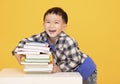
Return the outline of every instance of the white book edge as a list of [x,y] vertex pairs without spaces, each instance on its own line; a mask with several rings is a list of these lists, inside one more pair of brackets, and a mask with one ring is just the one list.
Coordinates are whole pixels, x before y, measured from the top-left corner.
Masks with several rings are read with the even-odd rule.
[[23,52],[21,51],[26,52],[31,52],[29,51],[34,52],[49,52],[49,50],[37,49],[25,48],[17,48],[16,51],[19,52]]
[[38,54],[39,56],[40,52],[28,52],[30,51],[23,52],[19,52],[18,50],[17,54]]
[[21,64],[26,65],[24,64],[30,65],[28,64],[33,65],[37,65],[35,64],[42,65],[48,65],[48,63],[37,63],[25,62],[21,62]]
[[49,51],[51,49],[49,47],[45,47],[37,46],[32,46],[24,45],[23,49],[24,48],[29,49],[37,49]]
[[32,52],[28,51],[22,52],[23,51],[18,51],[17,54],[29,54],[27,55],[31,54],[35,54],[38,55],[44,53],[45,54],[49,54],[51,52]]
[[49,60],[50,58],[51,57],[43,56],[39,57],[41,56],[33,56],[35,57],[31,56],[26,56],[26,59],[30,59],[33,60],[31,59],[36,60],[34,59],[43,60]]
[[24,67],[25,68],[47,68],[45,67],[49,68],[53,68],[53,64],[44,65],[40,65],[38,64],[34,65],[28,64],[30,65],[25,64]]
[[51,72],[52,70],[53,69],[49,69],[45,68],[47,69],[24,69],[25,72]]
[[51,56],[49,55],[45,55],[39,54],[41,55],[26,55],[26,58],[49,58]]
[[48,46],[48,43],[44,43],[36,42],[28,42],[30,43],[26,43],[25,45],[29,45],[36,46],[44,46],[42,47],[46,46],[44,47]]
[[28,54],[30,55],[27,54],[26,57],[26,59],[47,59],[45,60],[50,59],[50,55],[48,54],[42,54],[36,55],[32,55]]
[[47,63],[51,61],[48,59],[45,60],[41,59],[43,60],[35,59],[26,59],[23,61],[28,62],[33,62],[37,63],[35,62],[40,63]]

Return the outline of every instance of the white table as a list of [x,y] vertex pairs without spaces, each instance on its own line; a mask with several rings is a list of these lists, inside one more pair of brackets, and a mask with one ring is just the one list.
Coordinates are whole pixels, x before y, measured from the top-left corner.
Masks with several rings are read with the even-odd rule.
[[28,73],[30,74],[26,73],[24,73],[22,69],[10,68],[6,68],[0,71],[0,84],[82,84],[82,78],[79,73],[75,72],[67,72],[53,73],[54,74],[49,73],[39,74],[41,73],[37,74]]

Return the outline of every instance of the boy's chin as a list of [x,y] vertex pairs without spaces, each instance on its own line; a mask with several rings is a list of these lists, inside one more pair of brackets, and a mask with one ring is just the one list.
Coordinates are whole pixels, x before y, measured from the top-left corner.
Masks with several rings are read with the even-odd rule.
[[48,36],[51,38],[55,38],[57,36]]
[[50,38],[56,38],[58,36],[54,35],[49,35]]

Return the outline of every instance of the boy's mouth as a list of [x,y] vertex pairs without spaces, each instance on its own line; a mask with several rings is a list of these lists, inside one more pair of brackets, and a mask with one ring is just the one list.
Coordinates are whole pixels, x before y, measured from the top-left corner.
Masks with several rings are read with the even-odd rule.
[[57,31],[55,30],[49,30],[50,33],[55,33]]

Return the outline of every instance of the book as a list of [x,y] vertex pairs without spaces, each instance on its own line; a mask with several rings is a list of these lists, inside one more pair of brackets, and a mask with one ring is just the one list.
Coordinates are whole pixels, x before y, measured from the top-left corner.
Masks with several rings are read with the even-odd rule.
[[24,68],[24,71],[27,72],[51,72],[52,70],[52,68]]
[[38,55],[42,53],[40,52],[36,52],[24,51],[18,51],[17,54],[25,54],[23,55],[30,54],[35,54]]
[[31,65],[24,65],[24,71],[27,72],[51,72],[53,68],[53,65],[51,64],[47,64],[49,65],[33,65],[35,66]]
[[24,45],[33,46],[37,46],[48,47],[48,43],[44,42],[28,42]]
[[35,49],[39,50],[50,51],[50,48],[48,47],[36,46],[28,45],[24,45],[23,48],[28,49]]
[[22,54],[27,55],[25,54],[31,55],[29,54],[33,55],[37,55],[44,54],[49,54],[51,52],[43,52],[31,51],[18,51],[17,54]]
[[41,59],[25,59],[24,62],[28,62],[35,63],[47,63],[51,61],[48,59],[43,59],[45,60]]
[[28,63],[24,62],[24,71],[27,72],[51,72],[53,68],[53,64],[43,63]]
[[48,63],[39,63],[27,62],[21,62],[21,64],[28,65],[48,65]]
[[48,50],[38,49],[25,48],[19,48],[15,50],[18,52],[50,52]]
[[50,51],[50,48],[48,47],[48,43],[31,42],[26,43],[23,47],[24,48],[19,48],[15,51],[17,51],[17,54],[23,54],[25,56],[22,62],[20,63],[24,65],[24,71],[27,72],[51,72],[53,68],[53,60],[52,55]]
[[44,68],[49,67],[53,67],[53,65],[51,64],[24,64],[24,68]]

